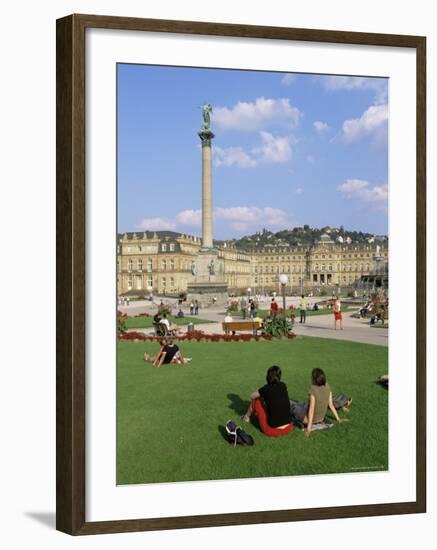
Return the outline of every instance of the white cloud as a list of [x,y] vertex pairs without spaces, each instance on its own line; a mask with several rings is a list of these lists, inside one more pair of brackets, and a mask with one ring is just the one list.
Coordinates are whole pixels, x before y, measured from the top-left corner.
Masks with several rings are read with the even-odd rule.
[[317,77],[327,91],[346,90],[371,90],[375,91],[374,102],[376,104],[386,103],[388,95],[388,80],[384,78],[375,78],[346,76],[332,76],[329,75]]
[[260,133],[262,142],[261,146],[253,150],[253,154],[259,157],[260,161],[268,163],[281,163],[289,161],[292,156],[292,152],[289,139],[288,137],[275,137],[269,132],[262,131]]
[[329,130],[329,126],[327,123],[320,121],[316,121],[313,123],[314,129],[315,127],[316,132],[321,134]]
[[350,179],[337,187],[338,191],[346,194],[347,198],[352,199],[357,199],[366,202],[386,205],[388,200],[388,185],[373,186],[372,187],[368,181],[357,179]]
[[[290,226],[290,222],[289,217],[285,211],[281,209],[270,207],[238,206],[232,207],[218,207],[213,210],[213,217],[215,222],[225,222],[238,231],[242,232],[250,230],[258,230],[263,227],[286,227]],[[176,214],[173,219],[155,218],[144,219],[141,223],[139,227],[145,230],[175,230],[182,226],[201,227],[201,209],[195,210],[184,210]]]
[[281,80],[281,84],[286,85],[284,86],[289,86],[294,83],[297,79],[297,75],[292,73],[288,73],[284,75]]
[[239,221],[250,222],[263,221],[270,224],[277,225],[281,225],[288,218],[284,210],[271,207],[265,207],[261,208],[257,207],[242,206],[223,208],[219,207],[214,210],[214,218],[218,220]]
[[299,187],[295,189],[295,193],[298,194],[302,194],[303,192],[303,188]]
[[388,107],[387,103],[382,105],[372,105],[358,118],[345,120],[342,125],[341,138],[344,142],[349,143],[355,142],[364,137],[371,135],[375,135],[375,138],[383,143],[386,142],[388,116]]
[[259,132],[261,140],[261,144],[247,152],[241,147],[236,147],[222,148],[218,146],[214,146],[213,151],[214,159],[214,163],[216,167],[225,166],[227,167],[236,166],[240,168],[253,168],[262,163],[268,164],[288,162],[292,157],[291,137],[274,137],[271,133],[264,131]]
[[185,210],[180,212],[175,216],[175,220],[180,224],[187,225],[197,226],[201,225],[201,209],[195,210]]
[[276,99],[272,99],[261,97],[252,102],[238,102],[233,108],[223,107],[216,107],[213,112],[213,122],[218,128],[225,129],[234,129],[244,131],[254,131],[261,130],[272,124],[283,123],[290,127],[296,127],[302,115],[301,111],[296,107],[292,106],[288,98]]
[[166,219],[157,217],[155,218],[147,218],[142,220],[139,226],[140,229],[149,230],[174,230],[176,226],[175,220]]
[[222,166],[237,166],[241,168],[251,168],[256,166],[257,161],[253,158],[248,153],[244,151],[242,147],[237,147],[221,148],[218,146],[214,146],[214,162],[217,167]]

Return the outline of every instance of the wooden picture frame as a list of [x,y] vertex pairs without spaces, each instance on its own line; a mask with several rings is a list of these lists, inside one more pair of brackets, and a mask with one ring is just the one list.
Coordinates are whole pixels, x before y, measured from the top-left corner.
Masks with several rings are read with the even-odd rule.
[[[426,508],[426,223],[426,38],[418,36],[411,36],[210,23],[86,15],[71,15],[57,21],[57,247],[57,526],[58,530],[75,535],[281,522],[414,513],[425,512]],[[254,512],[91,522],[86,521],[85,482],[86,478],[85,455],[86,404],[85,395],[85,316],[86,312],[85,279],[86,238],[85,225],[86,192],[85,187],[85,31],[91,28],[234,37],[380,46],[414,49],[416,53],[417,119],[416,149],[417,239],[417,288],[416,437],[416,499],[410,502]]]

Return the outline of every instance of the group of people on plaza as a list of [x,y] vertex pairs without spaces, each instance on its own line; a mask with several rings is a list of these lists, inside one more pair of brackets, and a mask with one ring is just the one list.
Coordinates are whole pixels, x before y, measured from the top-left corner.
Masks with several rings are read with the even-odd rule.
[[308,438],[312,431],[321,427],[329,427],[333,424],[325,423],[325,417],[329,409],[338,423],[348,420],[339,418],[337,409],[341,409],[345,412],[349,412],[349,408],[352,402],[352,398],[341,395],[333,397],[332,390],[322,369],[314,368],[311,374],[311,385],[308,392],[308,399],[304,401],[291,401],[286,384],[281,380],[282,372],[279,366],[274,365],[269,368],[266,375],[266,384],[251,394],[249,407],[241,419],[246,422],[250,422],[252,416],[256,416],[261,430],[265,435],[273,437],[282,436],[291,432],[295,424],[302,424],[305,429],[305,434]]
[[239,302],[239,306],[243,320],[247,317],[252,319],[256,316],[258,307],[256,302],[254,298],[249,297],[247,300],[244,295]]
[[190,307],[190,315],[198,315],[199,309],[199,303],[197,299],[195,300],[190,302],[189,309]]

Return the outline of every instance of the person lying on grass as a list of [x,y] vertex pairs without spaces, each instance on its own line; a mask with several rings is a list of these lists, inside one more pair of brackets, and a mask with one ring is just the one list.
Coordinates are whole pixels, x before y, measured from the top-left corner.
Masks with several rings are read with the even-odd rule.
[[246,422],[250,422],[250,418],[254,413],[258,418],[259,426],[265,435],[274,437],[288,434],[293,428],[291,421],[291,412],[289,398],[286,384],[281,381],[281,370],[279,366],[273,366],[268,369],[266,377],[267,384],[255,391],[250,396],[251,401],[247,413],[240,418]]
[[158,368],[160,368],[162,364],[188,364],[191,360],[191,358],[184,358],[182,353],[178,346],[174,343],[172,338],[163,338],[161,341],[161,347],[157,355],[153,357],[148,355],[146,351],[144,354],[144,361],[151,363]]
[[311,375],[312,383],[309,390],[309,400],[298,404],[294,410],[294,416],[306,426],[305,436],[309,437],[313,428],[314,424],[318,424],[324,421],[328,408],[329,408],[338,423],[348,420],[346,419],[341,419],[336,410],[340,408],[347,413],[352,402],[352,398],[347,398],[341,395],[333,397],[331,388],[326,379],[326,376],[323,370],[319,368],[314,368]]

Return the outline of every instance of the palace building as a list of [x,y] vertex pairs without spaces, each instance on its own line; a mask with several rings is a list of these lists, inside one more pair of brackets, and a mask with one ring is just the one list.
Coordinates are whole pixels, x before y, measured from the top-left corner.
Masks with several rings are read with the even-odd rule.
[[[333,240],[330,235],[324,234],[311,246],[290,247],[270,245],[261,250],[248,252],[237,249],[228,243],[217,246],[219,259],[223,268],[224,280],[230,293],[241,293],[251,289],[252,294],[279,291],[279,275],[285,273],[289,278],[288,293],[332,291],[339,287],[343,290],[363,286],[363,281],[375,285],[387,282],[388,249],[386,240],[379,245],[375,242],[363,244]],[[192,270],[203,241],[198,237],[171,231],[125,233],[118,236],[117,251],[117,290],[119,295],[146,296],[151,293],[171,296],[186,292],[193,275]],[[382,268],[385,275],[380,277]]]

